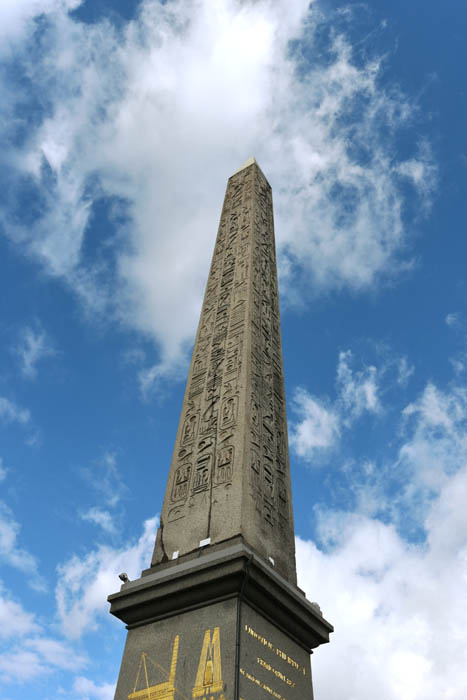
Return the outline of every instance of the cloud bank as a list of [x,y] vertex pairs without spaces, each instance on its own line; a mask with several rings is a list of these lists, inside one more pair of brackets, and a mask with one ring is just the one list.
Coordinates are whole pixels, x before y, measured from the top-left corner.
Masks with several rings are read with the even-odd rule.
[[[144,0],[135,19],[119,29],[106,20],[87,26],[68,13],[78,1],[4,2],[2,12],[9,16],[8,48],[1,85],[4,135],[0,224],[2,232],[39,263],[47,273],[66,281],[88,312],[105,314],[155,342],[158,350],[154,367],[143,368],[142,381],[147,387],[182,364],[195,328],[226,179],[251,153],[256,156],[273,186],[282,287],[292,302],[320,291],[344,288],[364,290],[411,264],[405,253],[409,230],[405,209],[408,187],[419,199],[419,206],[429,205],[435,174],[427,145],[418,142],[407,160],[398,159],[394,139],[413,125],[414,108],[398,90],[383,86],[383,65],[379,56],[358,61],[343,30],[324,37],[330,19],[318,3],[303,0],[255,2],[192,0]],[[13,62],[29,89],[18,93],[8,75]],[[25,213],[24,197],[32,204]]]

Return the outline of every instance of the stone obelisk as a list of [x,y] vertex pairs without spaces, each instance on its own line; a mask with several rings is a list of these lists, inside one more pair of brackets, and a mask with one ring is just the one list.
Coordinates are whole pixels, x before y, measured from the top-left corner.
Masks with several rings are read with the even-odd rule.
[[310,700],[313,696],[309,655],[312,648],[328,641],[332,626],[323,618],[317,606],[308,602],[296,584],[295,549],[290,479],[271,188],[253,157],[229,179],[197,333],[151,567],[136,581],[125,583],[119,592],[109,597],[112,613],[126,622],[129,630],[115,700],[193,698],[209,700]]

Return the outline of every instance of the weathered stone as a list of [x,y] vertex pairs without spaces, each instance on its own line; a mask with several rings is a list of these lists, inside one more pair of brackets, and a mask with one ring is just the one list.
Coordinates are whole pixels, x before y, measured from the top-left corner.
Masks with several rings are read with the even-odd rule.
[[290,582],[296,581],[293,518],[290,483],[285,402],[271,188],[253,158],[229,179],[197,334],[168,481],[152,565],[170,560],[176,551],[180,557],[199,549],[200,542],[209,538],[212,545],[240,536]]
[[119,593],[109,596],[111,613],[123,620],[129,630],[115,696],[115,700],[172,700],[176,698],[214,700],[313,700],[309,653],[317,646],[328,641],[333,628],[322,616],[318,604],[308,602],[296,584],[294,535],[289,466],[271,188],[255,160],[251,159],[229,179],[190,368],[151,567],[136,581],[125,580]]

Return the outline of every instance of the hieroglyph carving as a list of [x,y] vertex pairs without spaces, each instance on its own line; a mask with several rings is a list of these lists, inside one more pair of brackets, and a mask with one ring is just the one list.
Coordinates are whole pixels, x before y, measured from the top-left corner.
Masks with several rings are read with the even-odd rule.
[[288,457],[285,439],[286,432],[285,399],[283,386],[278,297],[273,225],[271,191],[265,180],[260,175],[255,180],[255,201],[252,267],[252,339],[251,426],[250,480],[255,501],[262,504],[263,521],[267,527],[277,525],[282,529],[287,523],[289,516],[288,490],[284,478],[288,471]]
[[[282,532],[289,518],[288,459],[279,316],[271,189],[258,167],[254,165],[235,174],[229,181],[205,294],[171,470],[168,499],[172,505],[163,514],[167,523],[180,518],[197,508],[207,509],[215,489],[228,489],[234,479],[244,480],[263,528],[278,527]],[[207,536],[200,532],[199,540]]]

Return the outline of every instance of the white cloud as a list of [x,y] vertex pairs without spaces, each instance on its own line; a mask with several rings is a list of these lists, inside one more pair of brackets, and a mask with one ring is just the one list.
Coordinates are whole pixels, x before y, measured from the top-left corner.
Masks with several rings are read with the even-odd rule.
[[7,683],[20,682],[26,682],[39,677],[52,674],[57,670],[74,671],[81,670],[87,663],[87,659],[70,646],[59,641],[47,638],[37,638],[24,641],[21,645],[17,644],[10,646],[7,651],[0,652],[0,671],[2,671],[2,680]]
[[3,465],[3,460],[0,456],[0,482],[4,480],[5,479],[7,474],[7,470]]
[[[467,652],[467,599],[465,595],[467,578],[467,387],[455,384],[443,390],[429,382],[417,399],[404,408],[396,458],[383,463],[366,462],[359,471],[353,463],[349,469],[349,493],[354,489],[358,497],[354,511],[315,508],[317,542],[296,541],[299,582],[311,600],[316,600],[336,629],[329,646],[319,649],[314,657],[314,679],[316,694],[334,700],[342,697],[365,698],[376,695],[383,700],[433,700],[440,698],[462,700],[467,694],[467,670],[464,662]],[[342,672],[337,678],[333,671],[337,663]],[[359,482],[361,471],[366,478]]]
[[464,324],[463,323],[462,316],[460,312],[452,312],[446,315],[445,321],[447,326],[453,328],[463,328]]
[[[88,309],[104,311],[157,342],[160,352],[155,367],[142,369],[141,380],[145,388],[183,363],[194,332],[226,178],[253,152],[258,158],[274,188],[282,277],[292,296],[301,270],[316,290],[347,286],[360,290],[376,284],[381,276],[397,271],[405,242],[404,199],[398,181],[409,178],[422,198],[429,199],[434,173],[426,146],[403,162],[397,162],[392,137],[409,124],[414,111],[402,94],[380,88],[381,68],[378,58],[357,65],[346,37],[335,32],[326,62],[316,53],[315,42],[325,23],[335,20],[305,0],[254,3],[223,0],[214,4],[206,0],[142,1],[139,16],[119,33],[107,21],[85,26],[65,14],[72,3],[51,2],[40,55],[31,55],[31,46],[16,57],[19,65],[26,64],[33,85],[45,95],[52,108],[18,149],[5,154],[12,174],[8,189],[12,210],[19,183],[27,180],[41,201],[42,216],[22,228],[3,211],[3,225],[11,239],[42,263],[47,271],[66,280]],[[114,239],[96,242],[92,262],[86,254],[86,239],[93,203],[104,194],[126,202],[125,213]],[[31,3],[22,23],[32,16]],[[294,53],[290,40],[301,42]],[[48,4],[37,3],[37,13]]]
[[48,665],[43,663],[43,661],[38,654],[23,648],[9,650],[8,652],[0,653],[0,669],[4,682],[10,683],[15,681],[26,682],[30,680],[50,673],[51,669]]
[[339,400],[342,405],[343,422],[349,425],[352,420],[361,416],[364,412],[375,413],[379,413],[381,409],[377,379],[377,370],[375,366],[371,365],[364,368],[356,372],[351,368],[352,358],[352,351],[339,352],[339,357],[337,371],[337,383],[339,394]]
[[11,638],[16,639],[25,635],[37,632],[39,628],[34,619],[34,615],[24,610],[22,606],[17,602],[11,599],[5,592],[2,585],[0,583],[0,639]]
[[17,404],[5,397],[0,397],[0,419],[5,423],[15,422],[24,425],[29,423],[31,417],[29,410],[20,408]]
[[75,679],[73,689],[74,693],[79,697],[79,700],[89,700],[93,699],[98,700],[113,700],[115,692],[115,684],[103,684],[99,685],[87,678],[81,676]]
[[45,583],[38,572],[38,566],[37,559],[30,553],[18,545],[18,539],[21,528],[19,524],[15,519],[11,509],[4,503],[0,500],[0,560],[9,565],[27,574],[28,574],[28,582],[32,588],[39,590],[45,590]]
[[[427,542],[418,545],[405,541],[391,525],[353,513],[321,511],[319,523],[322,550],[313,543],[296,540],[299,582],[311,600],[317,600],[325,616],[336,626],[330,645],[319,649],[313,658],[315,694],[333,700],[343,697],[366,698],[376,695],[383,700],[435,700],[439,697],[462,700],[467,692],[467,671],[463,661],[467,653],[467,601],[465,595],[467,576],[467,514],[464,506],[467,493],[467,471],[465,467],[449,478],[431,507],[425,522]],[[341,671],[337,676],[333,671],[337,663]]]
[[112,450],[105,450],[100,458],[95,461],[90,467],[85,467],[80,469],[80,473],[85,480],[99,495],[100,503],[104,502],[109,508],[114,508],[118,505],[127,489],[123,481],[117,465],[117,453]]
[[403,413],[406,424],[405,429],[406,439],[400,447],[397,467],[405,476],[406,483],[400,497],[406,499],[411,508],[412,514],[417,514],[417,507],[422,508],[426,507],[425,498],[438,494],[445,484],[449,476],[456,473],[459,468],[467,464],[467,387],[457,386],[446,392],[429,383],[425,388],[418,400],[408,405]]
[[399,360],[397,364],[397,370],[398,374],[397,381],[402,387],[406,387],[410,378],[413,374],[415,370],[413,366],[409,365],[407,357],[403,356]]
[[35,329],[27,325],[22,331],[20,340],[15,349],[20,361],[22,374],[29,379],[35,378],[37,374],[37,363],[44,358],[57,354],[48,336],[43,329],[39,326]]
[[76,649],[72,648],[70,645],[54,639],[42,637],[39,637],[34,639],[30,639],[25,642],[25,646],[30,648],[37,652],[46,664],[63,670],[74,671],[80,670],[87,664],[87,660],[84,655],[77,653]]
[[380,415],[383,410],[381,396],[394,384],[405,385],[413,372],[405,357],[392,356],[387,349],[380,367],[373,365],[365,365],[361,368],[356,368],[357,363],[351,351],[339,352],[336,373],[336,397],[333,402],[315,397],[302,387],[296,390],[291,407],[297,418],[290,423],[290,445],[297,455],[309,461],[315,461],[318,455],[324,456],[325,451],[337,447],[343,431],[348,429],[364,415]]
[[103,510],[97,507],[93,507],[80,514],[80,517],[84,520],[90,522],[102,528],[107,534],[114,534],[116,531],[116,527],[114,521],[114,516],[108,511]]
[[332,409],[327,408],[315,398],[310,395],[303,389],[298,388],[293,399],[293,411],[298,415],[298,420],[290,431],[290,445],[300,457],[310,456],[317,450],[334,447],[340,436],[340,418]]
[[0,7],[0,52],[6,52],[7,49],[11,48],[10,44],[25,39],[32,32],[31,20],[40,15],[60,11],[73,9],[80,5],[83,0],[2,0]]
[[87,660],[85,656],[67,643],[45,636],[44,630],[38,622],[35,615],[25,610],[19,602],[15,601],[0,582],[0,668],[2,679],[6,683],[25,682],[34,678],[53,673],[56,669],[71,671],[81,670],[86,664]]
[[153,518],[145,521],[143,533],[137,542],[124,549],[115,549],[105,546],[101,546],[82,557],[74,556],[64,564],[58,567],[58,580],[56,590],[57,609],[62,629],[65,635],[71,638],[78,638],[85,632],[96,628],[100,616],[108,616],[107,596],[113,591],[118,590],[120,582],[117,576],[125,570],[131,580],[140,576],[141,570],[149,565],[154,545],[157,519]]

